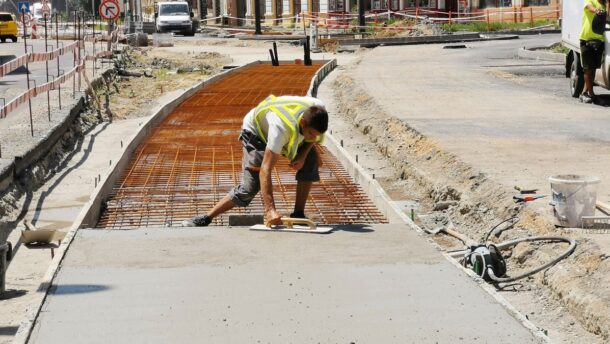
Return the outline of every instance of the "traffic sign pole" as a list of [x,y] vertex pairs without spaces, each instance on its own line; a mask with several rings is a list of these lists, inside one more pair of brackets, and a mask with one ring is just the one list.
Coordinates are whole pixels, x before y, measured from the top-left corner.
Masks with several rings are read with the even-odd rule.
[[115,0],[103,0],[98,9],[100,17],[101,17],[106,20],[117,20],[120,14],[120,7],[117,1]]

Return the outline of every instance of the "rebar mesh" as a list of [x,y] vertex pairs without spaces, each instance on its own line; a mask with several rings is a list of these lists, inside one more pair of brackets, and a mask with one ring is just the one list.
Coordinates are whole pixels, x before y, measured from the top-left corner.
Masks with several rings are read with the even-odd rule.
[[[179,225],[180,221],[206,212],[232,188],[240,182],[242,148],[238,138],[243,118],[246,113],[269,95],[304,95],[308,90],[311,79],[320,66],[286,65],[275,67],[265,64],[250,66],[208,85],[179,106],[158,125],[136,151],[128,167],[115,187],[106,203],[106,208],[99,221],[98,227],[122,229]],[[313,186],[307,203],[306,214],[314,221],[325,224],[382,223],[386,220],[338,162],[324,147],[318,147],[324,165],[320,169],[321,181]],[[287,159],[281,158],[273,174],[274,193],[277,210],[287,216],[293,209],[296,187],[294,171],[289,168]],[[214,220],[216,225],[227,225],[229,214],[263,214],[262,199],[259,194],[248,208],[236,208]]]

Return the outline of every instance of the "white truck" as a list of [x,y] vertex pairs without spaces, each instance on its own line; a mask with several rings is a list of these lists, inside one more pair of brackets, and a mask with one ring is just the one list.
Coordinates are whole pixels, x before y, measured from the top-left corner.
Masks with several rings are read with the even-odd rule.
[[156,32],[162,33],[165,32],[177,32],[187,36],[193,36],[196,30],[195,20],[193,20],[194,14],[191,10],[188,3],[184,1],[169,1],[167,2],[157,2],[155,10],[155,24]]
[[[579,38],[582,25],[582,19],[584,8],[584,0],[563,0],[563,13],[561,26],[562,38],[562,44],[569,49],[566,55],[566,77],[570,78],[570,92],[573,97],[579,97],[584,87],[584,78],[582,66],[580,62],[580,42]],[[608,55],[610,54],[609,34],[607,30],[605,36],[605,48],[602,60],[601,68],[596,71],[595,80],[595,84],[610,90],[610,59]],[[606,31],[608,28],[608,24],[606,24]]]
[[[33,19],[37,25],[43,25],[44,23],[43,3],[39,2],[36,2],[31,5],[30,6],[30,10]],[[47,21],[48,25],[51,25],[51,16],[52,10],[50,1],[46,4],[49,9],[49,16],[47,17]]]

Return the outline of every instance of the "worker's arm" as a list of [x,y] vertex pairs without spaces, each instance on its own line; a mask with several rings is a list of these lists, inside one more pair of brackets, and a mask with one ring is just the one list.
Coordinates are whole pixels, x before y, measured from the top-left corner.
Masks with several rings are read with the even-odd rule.
[[[586,3],[586,6],[585,6],[590,12],[595,13],[597,13],[603,11],[599,9],[594,6],[590,3]],[[608,4],[607,5],[608,7]]]
[[267,148],[265,151],[259,175],[266,219],[268,225],[282,225],[281,215],[276,211],[273,194],[273,188],[271,176],[273,169],[278,161],[279,155]]
[[299,148],[297,154],[297,155],[294,160],[290,162],[290,167],[298,171],[299,170],[303,167],[305,161],[310,151],[313,147],[315,143],[309,142],[304,142]]

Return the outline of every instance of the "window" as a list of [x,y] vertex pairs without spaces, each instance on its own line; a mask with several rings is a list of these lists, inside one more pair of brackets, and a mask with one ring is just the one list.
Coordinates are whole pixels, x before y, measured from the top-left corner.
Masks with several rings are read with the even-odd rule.
[[[486,8],[507,7],[513,7],[512,0],[481,0],[480,7],[482,9]],[[543,1],[545,0],[540,0]]]
[[549,0],[525,0],[525,6],[546,6],[550,5]]
[[414,8],[418,7],[431,8],[436,8],[436,0],[407,0],[405,3],[406,8]]
[[162,4],[160,8],[160,15],[185,14],[189,15],[188,5],[184,4]]
[[329,3],[329,12],[343,12],[345,11],[345,7],[344,6],[345,0],[330,0]]

